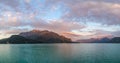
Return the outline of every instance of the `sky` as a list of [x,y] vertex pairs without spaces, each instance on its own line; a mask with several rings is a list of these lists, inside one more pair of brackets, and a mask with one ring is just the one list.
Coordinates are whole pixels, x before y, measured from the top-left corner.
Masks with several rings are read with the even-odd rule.
[[29,31],[34,29],[43,30],[49,30],[61,34],[59,35],[64,35],[64,36],[72,39],[73,40],[84,39],[97,38],[110,37],[108,38],[115,37],[120,37],[120,0],[0,0],[0,39],[9,37],[10,36],[15,34],[19,34],[20,32],[24,32]]

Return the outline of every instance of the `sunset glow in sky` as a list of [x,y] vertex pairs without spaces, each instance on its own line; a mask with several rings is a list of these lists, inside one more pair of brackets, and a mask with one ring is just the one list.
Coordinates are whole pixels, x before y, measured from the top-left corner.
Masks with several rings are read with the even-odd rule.
[[83,39],[95,38],[110,37],[120,37],[120,0],[0,0],[0,39],[9,37],[10,36],[14,34],[18,34],[21,32],[29,31],[35,29],[44,30],[48,30],[53,31],[60,34],[70,38],[72,38],[72,40]]

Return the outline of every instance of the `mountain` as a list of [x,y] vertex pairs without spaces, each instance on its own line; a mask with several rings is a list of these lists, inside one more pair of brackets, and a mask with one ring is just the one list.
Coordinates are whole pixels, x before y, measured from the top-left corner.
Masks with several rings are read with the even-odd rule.
[[8,38],[5,38],[0,40],[0,44],[7,44]]
[[120,37],[116,37],[112,38],[109,42],[110,43],[120,43]]
[[59,35],[56,33],[46,30],[42,31],[37,30],[33,30],[29,32],[24,32],[19,34],[19,35],[24,37],[28,39],[37,40],[37,41],[46,42],[50,43],[55,42],[59,43],[64,42],[71,42],[71,39],[69,39],[63,36]]
[[102,38],[98,40],[93,42],[94,43],[109,43],[110,39],[106,37]]
[[94,42],[99,40],[97,39],[92,38],[90,39],[81,39],[76,41],[76,42],[85,43],[89,43]]
[[6,39],[0,40],[0,43],[5,43],[16,44],[20,44],[33,43],[31,44],[40,43],[68,43],[72,42],[71,39],[65,37],[58,34],[57,33],[46,30],[42,31],[37,30],[33,30],[28,32],[23,32],[18,35],[13,35],[10,37]]
[[106,37],[105,38],[97,39],[94,38],[90,39],[78,40],[75,42],[86,43],[120,43],[120,37],[115,37],[111,39],[110,39]]
[[18,43],[24,43],[28,40],[27,39],[21,36],[17,35],[13,35],[8,39],[8,43],[16,44],[15,43],[17,42]]

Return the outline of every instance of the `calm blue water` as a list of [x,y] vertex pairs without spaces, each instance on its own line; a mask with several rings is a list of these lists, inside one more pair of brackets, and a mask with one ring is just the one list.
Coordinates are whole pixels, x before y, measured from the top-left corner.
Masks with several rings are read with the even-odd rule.
[[16,45],[18,44],[9,45],[11,44],[5,45],[7,44],[1,44],[0,47],[0,63],[120,63],[120,44],[28,44],[22,45],[24,44]]

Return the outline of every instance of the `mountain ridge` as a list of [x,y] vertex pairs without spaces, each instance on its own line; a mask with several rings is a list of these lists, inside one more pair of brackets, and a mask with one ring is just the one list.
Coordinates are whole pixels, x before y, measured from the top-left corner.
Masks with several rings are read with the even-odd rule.
[[114,37],[110,39],[111,38],[103,37],[105,38],[98,39],[92,38],[90,39],[78,40],[75,42],[84,43],[120,43],[120,37]]
[[32,31],[24,32],[19,33],[21,34],[15,35],[10,36],[12,37],[2,39],[0,40],[0,44],[31,44],[46,43],[120,43],[120,37],[115,37],[111,38],[111,39],[106,37],[99,39],[92,38],[90,39],[86,39],[78,40],[74,42],[69,38],[67,38],[54,32],[46,30],[41,30],[43,31],[37,30],[30,30]]
[[4,43],[7,44],[5,43],[14,44],[28,44],[26,43],[30,44],[29,43],[35,44],[33,43],[68,43],[72,42],[72,40],[63,36],[51,31],[45,30],[42,31],[38,30],[31,30],[33,31],[23,32],[17,35],[13,35],[10,37],[6,39],[2,40],[0,40],[0,43]]

